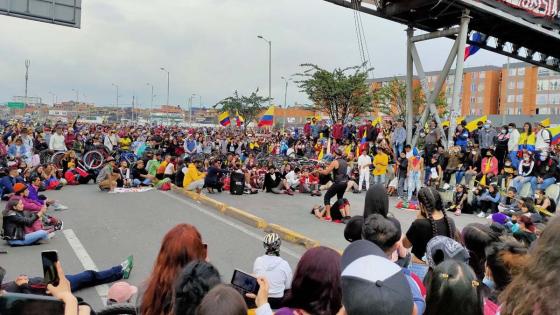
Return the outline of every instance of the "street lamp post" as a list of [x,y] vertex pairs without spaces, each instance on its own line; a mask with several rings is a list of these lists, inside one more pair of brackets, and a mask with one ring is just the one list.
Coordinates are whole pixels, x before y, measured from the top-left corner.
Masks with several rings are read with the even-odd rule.
[[285,85],[284,110],[283,125],[283,129],[285,129],[286,118],[287,102],[287,98],[288,82],[292,80],[291,78],[286,78],[283,76],[280,78],[283,79],[285,81]]
[[261,35],[256,36],[268,43],[269,49],[269,90],[268,88],[269,96],[268,94],[269,100],[269,106],[271,102],[271,76],[272,78],[271,71],[271,49],[272,51],[271,45],[272,41],[268,40]]
[[111,85],[116,87],[116,104],[117,112],[116,116],[117,120],[117,124],[120,121],[119,116],[119,86],[117,84],[111,83],[113,84]]
[[149,86],[151,86],[151,94],[150,109],[149,114],[150,112],[149,119],[150,124],[151,122],[151,114],[153,110],[154,94],[154,88],[153,84],[149,83],[146,84]]
[[167,74],[167,101],[166,105],[170,105],[169,101],[170,89],[170,72],[163,67],[161,67],[160,70],[165,71]]
[[198,95],[195,93],[193,93],[190,98],[189,105],[189,124],[192,128],[192,110],[193,98]]
[[48,93],[52,96],[52,104],[54,107],[55,102],[56,94],[52,93],[54,92],[49,91]]

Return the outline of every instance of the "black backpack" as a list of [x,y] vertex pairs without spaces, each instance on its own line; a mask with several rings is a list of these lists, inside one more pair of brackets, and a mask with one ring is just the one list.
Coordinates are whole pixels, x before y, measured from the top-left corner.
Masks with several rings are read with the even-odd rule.
[[233,195],[243,195],[244,191],[244,183],[245,181],[244,174],[236,172],[232,172],[230,176],[230,193]]

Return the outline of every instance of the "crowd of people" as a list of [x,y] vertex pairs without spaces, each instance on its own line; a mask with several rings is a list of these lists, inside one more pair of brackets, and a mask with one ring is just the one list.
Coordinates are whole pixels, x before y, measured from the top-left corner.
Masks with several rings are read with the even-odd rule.
[[[296,193],[323,197],[323,206],[314,207],[311,213],[323,220],[346,223],[344,237],[351,242],[342,255],[326,247],[311,248],[301,258],[293,274],[288,263],[280,257],[280,237],[269,233],[264,238],[265,255],[255,259],[253,270],[261,288],[257,295],[244,295],[222,283],[219,272],[207,259],[207,246],[195,226],[180,224],[166,234],[152,271],[137,299],[138,314],[246,314],[249,306],[258,314],[369,314],[378,309],[380,314],[448,314],[450,307],[461,305],[456,314],[555,314],[558,304],[560,255],[555,245],[560,234],[560,221],[555,217],[556,199],[548,194],[548,188],[560,179],[558,158],[560,151],[545,123],[525,124],[520,132],[513,123],[496,129],[488,120],[469,132],[464,121],[458,126],[453,140],[455,145],[446,151],[440,129],[434,120],[421,131],[419,144],[414,147],[407,143],[403,121],[381,121],[374,126],[370,119],[359,125],[338,121],[331,126],[312,118],[301,128],[286,130],[265,130],[246,128],[187,128],[156,126],[122,126],[73,123],[48,125],[15,123],[4,126],[0,148],[0,162],[5,173],[0,179],[1,198],[6,201],[2,217],[2,237],[11,247],[47,242],[64,224],[52,212],[68,208],[40,193],[93,182],[103,191],[134,187],[154,187],[167,190],[173,184],[190,191],[212,194],[227,191],[237,195],[263,193],[292,195]],[[128,277],[133,264],[130,256],[120,265],[107,270],[103,277],[86,270],[77,279],[86,279],[85,284],[76,285],[76,277],[68,276],[56,287],[48,286],[49,292],[72,306],[77,303],[72,294],[77,289]],[[398,207],[417,209],[418,216],[405,233],[389,211],[389,195],[401,199]],[[364,215],[351,217],[345,192],[366,193]],[[473,213],[488,218],[488,224],[469,224],[460,231],[449,214]],[[91,150],[105,150],[103,164],[98,168],[84,167],[83,156]],[[134,289],[119,282],[114,303],[133,302]],[[65,153],[59,161],[44,160],[45,153]],[[1,286],[6,291],[21,287],[15,279],[14,284]],[[121,152],[129,152],[135,159],[123,159]],[[445,200],[448,191],[453,196]]]

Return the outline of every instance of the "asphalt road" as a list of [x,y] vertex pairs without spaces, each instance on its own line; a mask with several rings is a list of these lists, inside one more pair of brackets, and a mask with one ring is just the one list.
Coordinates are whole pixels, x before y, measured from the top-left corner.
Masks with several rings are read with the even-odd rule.
[[[141,193],[108,194],[100,192],[95,185],[65,187],[62,191],[47,192],[49,198],[58,199],[71,209],[53,214],[64,220],[64,230],[46,244],[28,247],[8,248],[9,253],[0,255],[0,264],[8,271],[5,280],[12,280],[20,274],[31,276],[42,276],[40,252],[44,250],[57,250],[65,272],[69,274],[76,273],[88,268],[104,269],[118,264],[132,253],[135,258],[135,265],[128,282],[141,287],[151,270],[164,235],[169,229],[179,223],[190,223],[198,228],[209,248],[209,259],[219,269],[223,282],[229,282],[235,268],[251,272],[254,258],[263,254],[262,240],[263,232],[221,215],[216,211],[175,193],[154,190]],[[82,297],[96,309],[102,306],[100,295],[106,294],[107,286],[81,290],[77,295]],[[304,249],[293,244],[283,244],[282,255],[294,268]]]
[[[215,210],[176,193],[153,190],[141,193],[108,194],[100,192],[95,185],[82,185],[47,192],[48,197],[59,200],[71,209],[53,214],[64,220],[65,229],[47,244],[28,247],[8,248],[9,253],[0,255],[0,265],[7,269],[6,280],[14,279],[19,274],[33,276],[42,275],[40,257],[40,251],[53,249],[57,250],[66,273],[71,274],[87,269],[104,269],[119,264],[127,255],[134,254],[135,266],[128,282],[141,287],[152,269],[163,235],[177,223],[190,223],[198,228],[209,247],[209,260],[221,271],[223,282],[229,282],[234,269],[251,271],[254,259],[263,254],[262,243],[263,232],[221,214]],[[272,223],[280,224],[336,249],[343,250],[347,244],[343,237],[344,225],[321,221],[309,214],[311,206],[322,203],[323,198],[297,194],[293,196],[262,193],[254,195],[234,196],[226,192],[209,196],[233,206],[246,210]],[[77,295],[82,297],[96,309],[102,306],[102,297],[106,295],[107,285],[79,291]],[[305,248],[284,242],[282,255],[294,269]],[[400,220],[405,231],[416,216],[416,212],[394,208],[395,199],[391,199],[391,212]],[[347,193],[346,197],[350,200],[352,215],[362,214],[365,194]],[[453,218],[460,229],[468,223],[485,221],[471,214]]]

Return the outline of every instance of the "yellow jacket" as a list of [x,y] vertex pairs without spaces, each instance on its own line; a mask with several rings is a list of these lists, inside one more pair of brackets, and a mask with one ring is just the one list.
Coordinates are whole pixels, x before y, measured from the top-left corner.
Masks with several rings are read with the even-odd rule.
[[389,162],[388,155],[382,152],[380,152],[374,157],[373,164],[375,167],[372,173],[375,176],[386,174],[387,170],[388,162]]
[[188,166],[187,171],[184,176],[183,183],[183,187],[186,188],[193,182],[204,178],[206,174],[202,172],[199,172],[195,165],[191,162]]

